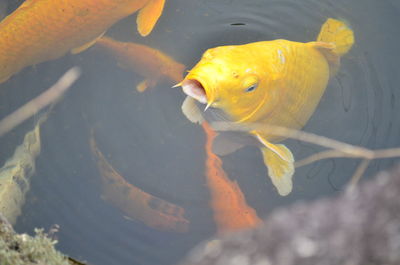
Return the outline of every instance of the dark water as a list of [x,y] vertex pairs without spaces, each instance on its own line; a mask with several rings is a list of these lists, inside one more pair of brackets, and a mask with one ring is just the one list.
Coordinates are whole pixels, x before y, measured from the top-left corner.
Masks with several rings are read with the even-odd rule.
[[[31,233],[34,227],[50,228],[54,224],[60,225],[58,248],[68,255],[88,261],[92,264],[173,264],[180,260],[191,247],[215,233],[215,226],[208,203],[209,196],[204,177],[204,136],[201,128],[186,120],[179,109],[185,95],[179,90],[165,83],[143,94],[136,92],[135,85],[143,79],[139,76],[122,70],[110,58],[90,50],[76,56],[66,56],[58,60],[27,68],[0,87],[0,114],[5,115],[48,87],[68,68],[75,65],[82,66],[83,76],[56,107],[50,118],[42,127],[42,152],[37,161],[37,170],[21,216],[16,226],[17,231]],[[400,20],[400,7],[395,1],[355,0],[245,0],[168,0],[164,13],[150,37],[142,38],[135,31],[135,16],[127,18],[111,28],[107,34],[122,41],[135,41],[163,50],[191,68],[208,47],[282,38],[304,42],[314,40],[327,16],[347,20],[355,32],[356,44],[343,60],[339,74],[331,81],[318,108],[304,130],[353,144],[375,149],[400,146],[400,122],[397,115],[400,111],[398,32]],[[294,190],[290,196],[280,198],[270,182],[260,154],[255,148],[247,147],[224,158],[224,167],[230,178],[238,181],[248,203],[255,208],[260,216],[267,216],[274,208],[302,200],[309,200],[337,194],[349,180],[359,161],[344,159],[330,159],[297,169],[294,178]],[[101,199],[100,179],[88,143],[90,128],[95,128],[99,146],[114,167],[131,183],[152,194],[184,207],[191,224],[190,231],[185,234],[153,230],[140,223],[124,218],[120,211]],[[34,122],[30,120],[0,140],[2,162],[8,157]],[[284,142],[293,151],[296,158],[301,158],[320,150],[318,146],[288,140]],[[387,159],[373,162],[369,167],[365,178],[391,166],[396,160]],[[11,1],[10,10],[18,5],[18,1]]]

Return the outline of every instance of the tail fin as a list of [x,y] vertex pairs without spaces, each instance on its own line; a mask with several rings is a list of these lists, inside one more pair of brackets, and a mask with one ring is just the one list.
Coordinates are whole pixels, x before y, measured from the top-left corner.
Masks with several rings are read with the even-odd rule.
[[346,54],[351,48],[354,43],[354,35],[352,30],[343,22],[335,19],[329,18],[322,26],[319,34],[316,41],[321,42],[332,43],[336,46],[333,50],[333,52],[340,56]]

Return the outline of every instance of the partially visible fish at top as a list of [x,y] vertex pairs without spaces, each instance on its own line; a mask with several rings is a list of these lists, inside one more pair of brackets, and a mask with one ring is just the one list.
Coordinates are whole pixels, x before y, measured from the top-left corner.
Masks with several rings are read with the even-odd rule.
[[140,92],[142,92],[149,88],[155,87],[159,81],[164,80],[170,81],[174,83],[181,81],[183,78],[183,73],[186,66],[176,61],[171,57],[161,51],[144,45],[131,42],[123,42],[117,41],[108,37],[101,37],[96,43],[95,47],[115,57],[120,67],[127,70],[137,73],[146,78],[135,87]]
[[[338,69],[341,56],[347,53],[354,43],[354,35],[352,30],[344,23],[338,20],[329,18],[323,25],[316,41],[305,43],[295,42],[281,39],[270,41],[255,42],[243,45],[217,47],[207,50],[200,61],[189,72],[183,81],[179,84],[188,96],[182,105],[182,109],[187,118],[193,122],[199,122],[204,119],[227,120],[245,126],[254,123],[298,129],[302,128],[315,110],[324,92],[330,77],[334,76]],[[285,138],[261,130],[254,130],[249,125],[244,137],[251,138],[248,143],[257,145],[260,149],[270,177],[279,194],[283,196],[288,195],[292,190],[292,177],[294,173],[294,158],[292,153],[284,144],[276,144]],[[216,154],[227,154],[241,148],[247,141],[238,141],[234,138],[224,137],[222,132],[214,142]],[[207,104],[205,112],[199,110],[199,103]]]
[[61,57],[69,51],[73,53],[78,53],[89,47],[115,23],[139,10],[137,18],[137,25],[139,33],[144,37],[150,33],[161,15],[166,0],[26,0],[22,5],[0,22],[0,83],[4,82],[24,68],[36,64]]

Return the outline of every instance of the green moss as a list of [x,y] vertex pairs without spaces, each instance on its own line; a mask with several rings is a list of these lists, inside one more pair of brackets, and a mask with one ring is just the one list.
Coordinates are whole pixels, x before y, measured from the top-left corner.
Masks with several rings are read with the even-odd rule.
[[58,241],[50,239],[46,233],[44,233],[42,229],[35,229],[35,236],[32,237],[26,234],[16,234],[8,224],[0,222],[0,265],[32,265],[36,264],[45,265],[69,265],[67,258],[62,254],[54,249],[54,246]]

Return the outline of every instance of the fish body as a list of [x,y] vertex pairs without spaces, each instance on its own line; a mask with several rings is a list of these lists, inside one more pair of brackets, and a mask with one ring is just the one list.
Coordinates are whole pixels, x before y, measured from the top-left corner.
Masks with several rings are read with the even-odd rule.
[[122,68],[139,74],[145,78],[142,82],[137,85],[137,90],[142,92],[148,88],[156,86],[159,81],[163,79],[176,83],[182,80],[185,67],[186,66],[174,60],[174,59],[161,51],[147,46],[131,42],[120,42],[107,37],[102,37],[97,41],[95,46],[100,49],[113,56],[118,61],[118,65]]
[[245,197],[238,184],[236,181],[231,181],[223,169],[222,161],[212,150],[212,144],[216,136],[216,133],[207,122],[203,122],[202,126],[206,136],[205,150],[206,154],[206,168],[205,172],[207,183],[210,193],[211,198],[210,203],[217,229],[217,232],[221,234],[254,227],[258,225],[262,222],[253,208],[247,204]]
[[[324,24],[316,41],[305,43],[296,42],[285,40],[262,41],[243,45],[223,46],[210,49],[205,52],[202,58],[189,72],[181,84],[184,92],[191,98],[187,98],[182,107],[185,114],[191,121],[201,121],[206,115],[201,113],[194,104],[194,100],[207,105],[211,112],[215,109],[222,111],[224,119],[243,125],[256,123],[298,129],[302,128],[311,116],[319,102],[324,92],[330,77],[334,75],[339,67],[340,57],[349,51],[354,42],[354,36],[352,30],[343,22],[333,19],[328,19]],[[250,128],[247,133],[257,140],[270,176],[280,195],[288,195],[292,189],[292,177],[294,173],[294,159],[290,150],[282,144],[275,144],[285,138]],[[237,150],[241,146],[232,142],[231,150]]]
[[140,221],[148,226],[157,229],[167,231],[173,231],[183,233],[188,231],[189,227],[189,222],[184,216],[185,212],[184,208],[147,193],[126,181],[124,177],[119,174],[106,159],[98,147],[94,137],[94,133],[92,130],[89,142],[92,153],[95,159],[100,174],[103,193],[102,198],[122,211],[127,218]]
[[0,83],[5,81],[11,76],[27,66],[58,58],[70,51],[74,53],[80,52],[91,45],[112,25],[123,18],[139,10],[137,21],[139,32],[144,36],[149,34],[162,12],[165,0],[26,0],[22,5],[0,22]]

